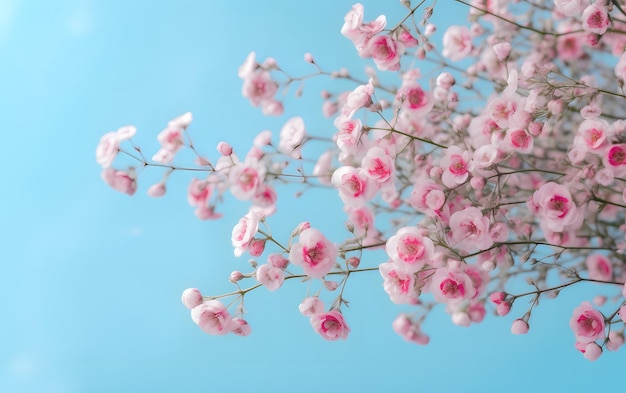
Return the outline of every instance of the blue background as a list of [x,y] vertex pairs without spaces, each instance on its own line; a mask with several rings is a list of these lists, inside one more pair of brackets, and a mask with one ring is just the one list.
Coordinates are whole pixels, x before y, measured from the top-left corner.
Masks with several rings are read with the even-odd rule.
[[[313,69],[301,59],[305,51],[311,52],[325,69],[351,68],[362,74],[363,63],[339,30],[352,2],[241,1],[38,1],[0,0],[0,91],[3,144],[0,159],[2,246],[0,285],[0,393],[115,392],[163,392],[252,391],[388,391],[401,388],[419,391],[580,391],[621,381],[623,353],[606,353],[593,364],[577,353],[568,323],[573,308],[591,294],[565,290],[558,300],[546,300],[533,314],[529,335],[511,336],[509,324],[527,310],[522,300],[506,318],[487,317],[482,324],[466,328],[454,326],[441,308],[435,311],[423,326],[432,339],[426,348],[406,343],[391,330],[391,323],[401,309],[389,301],[377,272],[363,274],[349,283],[346,295],[352,306],[343,312],[353,330],[346,342],[324,342],[296,308],[306,293],[306,286],[292,281],[275,293],[259,289],[245,299],[253,334],[249,337],[210,337],[196,328],[179,298],[186,287],[197,287],[209,295],[233,290],[226,278],[233,269],[246,269],[246,257],[234,259],[230,242],[231,228],[246,211],[246,204],[228,200],[220,209],[226,217],[216,222],[200,222],[185,201],[189,174],[173,174],[166,197],[152,200],[144,194],[148,186],[160,178],[160,171],[148,171],[141,177],[138,194],[132,198],[112,191],[101,181],[93,150],[102,134],[129,123],[138,126],[137,140],[149,157],[157,149],[156,134],[174,117],[190,110],[195,115],[190,130],[199,149],[215,159],[217,141],[228,140],[243,156],[255,134],[266,128],[277,133],[288,116],[302,115],[311,133],[331,135],[333,121],[322,118],[319,89],[334,87],[327,78],[306,82],[303,99],[287,98],[285,115],[277,119],[265,118],[242,97],[237,68],[252,49],[262,59],[270,55],[294,74],[306,74]],[[295,189],[282,189],[280,211],[268,222],[277,236],[284,238],[300,221],[309,220],[338,242],[345,236],[335,218],[344,216],[336,193],[316,191],[295,199]],[[365,3],[366,21],[386,12],[391,25],[404,15],[398,1]],[[463,22],[464,7],[440,1],[434,14],[441,22],[453,17]],[[363,264],[374,267],[386,259],[375,254]]]

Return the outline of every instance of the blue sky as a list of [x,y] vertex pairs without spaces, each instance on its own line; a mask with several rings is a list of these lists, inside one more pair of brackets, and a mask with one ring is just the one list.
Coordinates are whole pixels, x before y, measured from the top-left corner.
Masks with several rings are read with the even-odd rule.
[[[186,202],[187,175],[173,176],[166,197],[156,200],[144,196],[148,185],[161,177],[158,170],[148,174],[133,198],[113,192],[101,181],[93,150],[102,134],[129,123],[138,126],[137,141],[147,153],[157,150],[156,134],[174,117],[190,110],[195,116],[190,131],[200,149],[214,156],[216,142],[226,139],[244,152],[254,135],[265,128],[277,132],[288,117],[302,114],[309,130],[332,130],[332,122],[321,116],[318,88],[333,88],[328,79],[307,83],[301,100],[288,99],[285,115],[277,119],[265,118],[242,97],[237,68],[252,49],[262,58],[272,56],[295,74],[311,71],[301,56],[309,50],[325,68],[363,67],[350,42],[338,33],[351,2],[237,1],[42,1],[0,0],[0,77],[4,146],[1,161],[3,254],[0,281],[3,322],[0,326],[0,393],[133,392],[202,392],[228,388],[232,391],[317,391],[321,389],[375,391],[407,388],[422,391],[468,391],[581,390],[607,384],[610,377],[618,377],[621,353],[608,353],[592,364],[576,353],[568,326],[572,308],[587,297],[564,292],[558,301],[546,301],[534,312],[529,335],[520,337],[510,335],[510,322],[525,311],[519,306],[506,318],[489,317],[480,325],[464,328],[454,326],[442,309],[434,313],[423,328],[432,336],[429,347],[409,345],[391,331],[391,322],[401,309],[389,302],[378,273],[365,274],[350,284],[346,294],[352,302],[345,315],[353,330],[346,342],[325,342],[312,331],[308,321],[296,310],[307,289],[290,281],[279,292],[256,291],[246,301],[254,334],[248,337],[208,337],[193,324],[179,297],[186,287],[197,287],[209,295],[229,291],[228,273],[245,267],[245,259],[234,259],[230,242],[231,228],[246,211],[246,206],[233,200],[223,205],[224,220],[200,223]],[[341,207],[336,194],[315,192],[298,200],[284,193],[287,203],[270,223],[274,232],[287,234],[300,221],[309,220],[318,228],[330,228]],[[392,22],[403,13],[398,1],[364,3],[368,20],[385,11]],[[462,8],[441,2],[450,14],[460,15]],[[367,261],[373,267],[385,259]]]

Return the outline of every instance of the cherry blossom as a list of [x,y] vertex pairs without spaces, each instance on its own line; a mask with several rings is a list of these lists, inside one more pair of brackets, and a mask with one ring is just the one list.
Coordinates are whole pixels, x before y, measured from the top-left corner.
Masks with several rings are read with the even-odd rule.
[[589,302],[584,302],[574,310],[572,317],[570,321],[570,326],[574,333],[577,342],[585,344],[591,343],[597,340],[605,337],[604,329],[605,325],[604,316],[598,311],[593,308]]
[[298,241],[292,245],[289,255],[289,261],[295,265],[302,267],[307,275],[312,278],[321,278],[330,272],[334,265],[337,254],[337,247],[323,236],[319,230],[312,228],[303,230],[300,234]]
[[317,313],[312,315],[310,321],[313,328],[322,338],[331,341],[339,339],[343,339],[345,340],[350,332],[350,330],[342,314],[337,311],[331,311],[324,313]]

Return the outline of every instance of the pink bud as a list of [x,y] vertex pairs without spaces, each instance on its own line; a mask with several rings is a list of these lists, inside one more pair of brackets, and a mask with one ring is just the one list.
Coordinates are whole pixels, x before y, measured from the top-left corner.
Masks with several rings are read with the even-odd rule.
[[433,34],[436,30],[436,26],[434,24],[430,23],[429,23],[425,26],[424,30],[424,34],[425,36],[429,36]]
[[249,243],[248,247],[248,251],[251,256],[256,257],[260,256],[263,253],[265,246],[266,241],[261,239],[254,239]]
[[230,275],[230,281],[233,282],[237,282],[243,279],[244,277],[244,275],[239,271],[233,271]]
[[291,237],[295,237],[300,235],[301,232],[310,228],[310,223],[308,222],[302,222],[294,230],[291,235]]
[[599,295],[594,297],[593,302],[596,306],[600,307],[603,306],[606,302],[608,297]]
[[187,288],[183,293],[181,298],[182,302],[188,309],[192,309],[198,306],[203,303],[203,297],[201,293],[198,289],[194,288]]
[[308,52],[304,54],[304,58],[305,62],[311,63],[311,64],[315,63],[315,61],[313,55],[310,53]]
[[494,45],[493,48],[497,58],[501,61],[504,61],[509,55],[511,51],[511,44],[507,42],[502,42]]
[[289,263],[289,260],[281,255],[282,254],[273,253],[275,254],[270,254],[268,257],[268,262],[274,267],[280,268],[281,269],[285,269]]
[[502,303],[505,299],[507,294],[504,292],[494,292],[489,296],[489,300],[495,304],[497,305]]
[[505,301],[498,304],[497,303],[496,309],[496,313],[500,316],[504,316],[508,314],[510,312],[511,308],[511,303]]
[[596,343],[594,342],[590,342],[592,343],[587,344],[584,350],[584,357],[590,361],[594,361],[599,358],[602,353],[602,348]]
[[511,329],[511,333],[516,335],[527,334],[529,330],[529,326],[527,322],[522,319],[516,319],[513,323]]
[[327,290],[332,291],[336,290],[338,286],[338,283],[333,281],[324,281],[324,286],[325,286]]
[[351,257],[346,260],[346,263],[350,266],[355,269],[358,268],[358,267],[360,263],[360,259],[357,257]]
[[222,142],[224,141],[218,143],[217,148],[218,152],[224,156],[229,156],[232,154],[233,150],[231,145],[226,142]]
[[160,197],[166,194],[166,188],[164,183],[160,182],[153,185],[149,188],[147,192],[148,196],[153,197]]
[[528,126],[528,130],[530,134],[534,137],[540,136],[543,130],[543,123],[541,122],[531,122]]

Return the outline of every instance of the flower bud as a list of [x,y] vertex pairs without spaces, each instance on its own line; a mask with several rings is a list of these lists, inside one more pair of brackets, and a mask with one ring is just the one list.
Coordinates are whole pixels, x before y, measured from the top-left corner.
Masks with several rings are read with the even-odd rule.
[[188,309],[192,309],[203,303],[203,297],[201,293],[198,289],[194,288],[187,288],[183,293],[181,298],[182,302]]
[[513,323],[511,329],[511,333],[516,335],[527,334],[529,330],[529,326],[527,322],[522,319],[516,319]]

